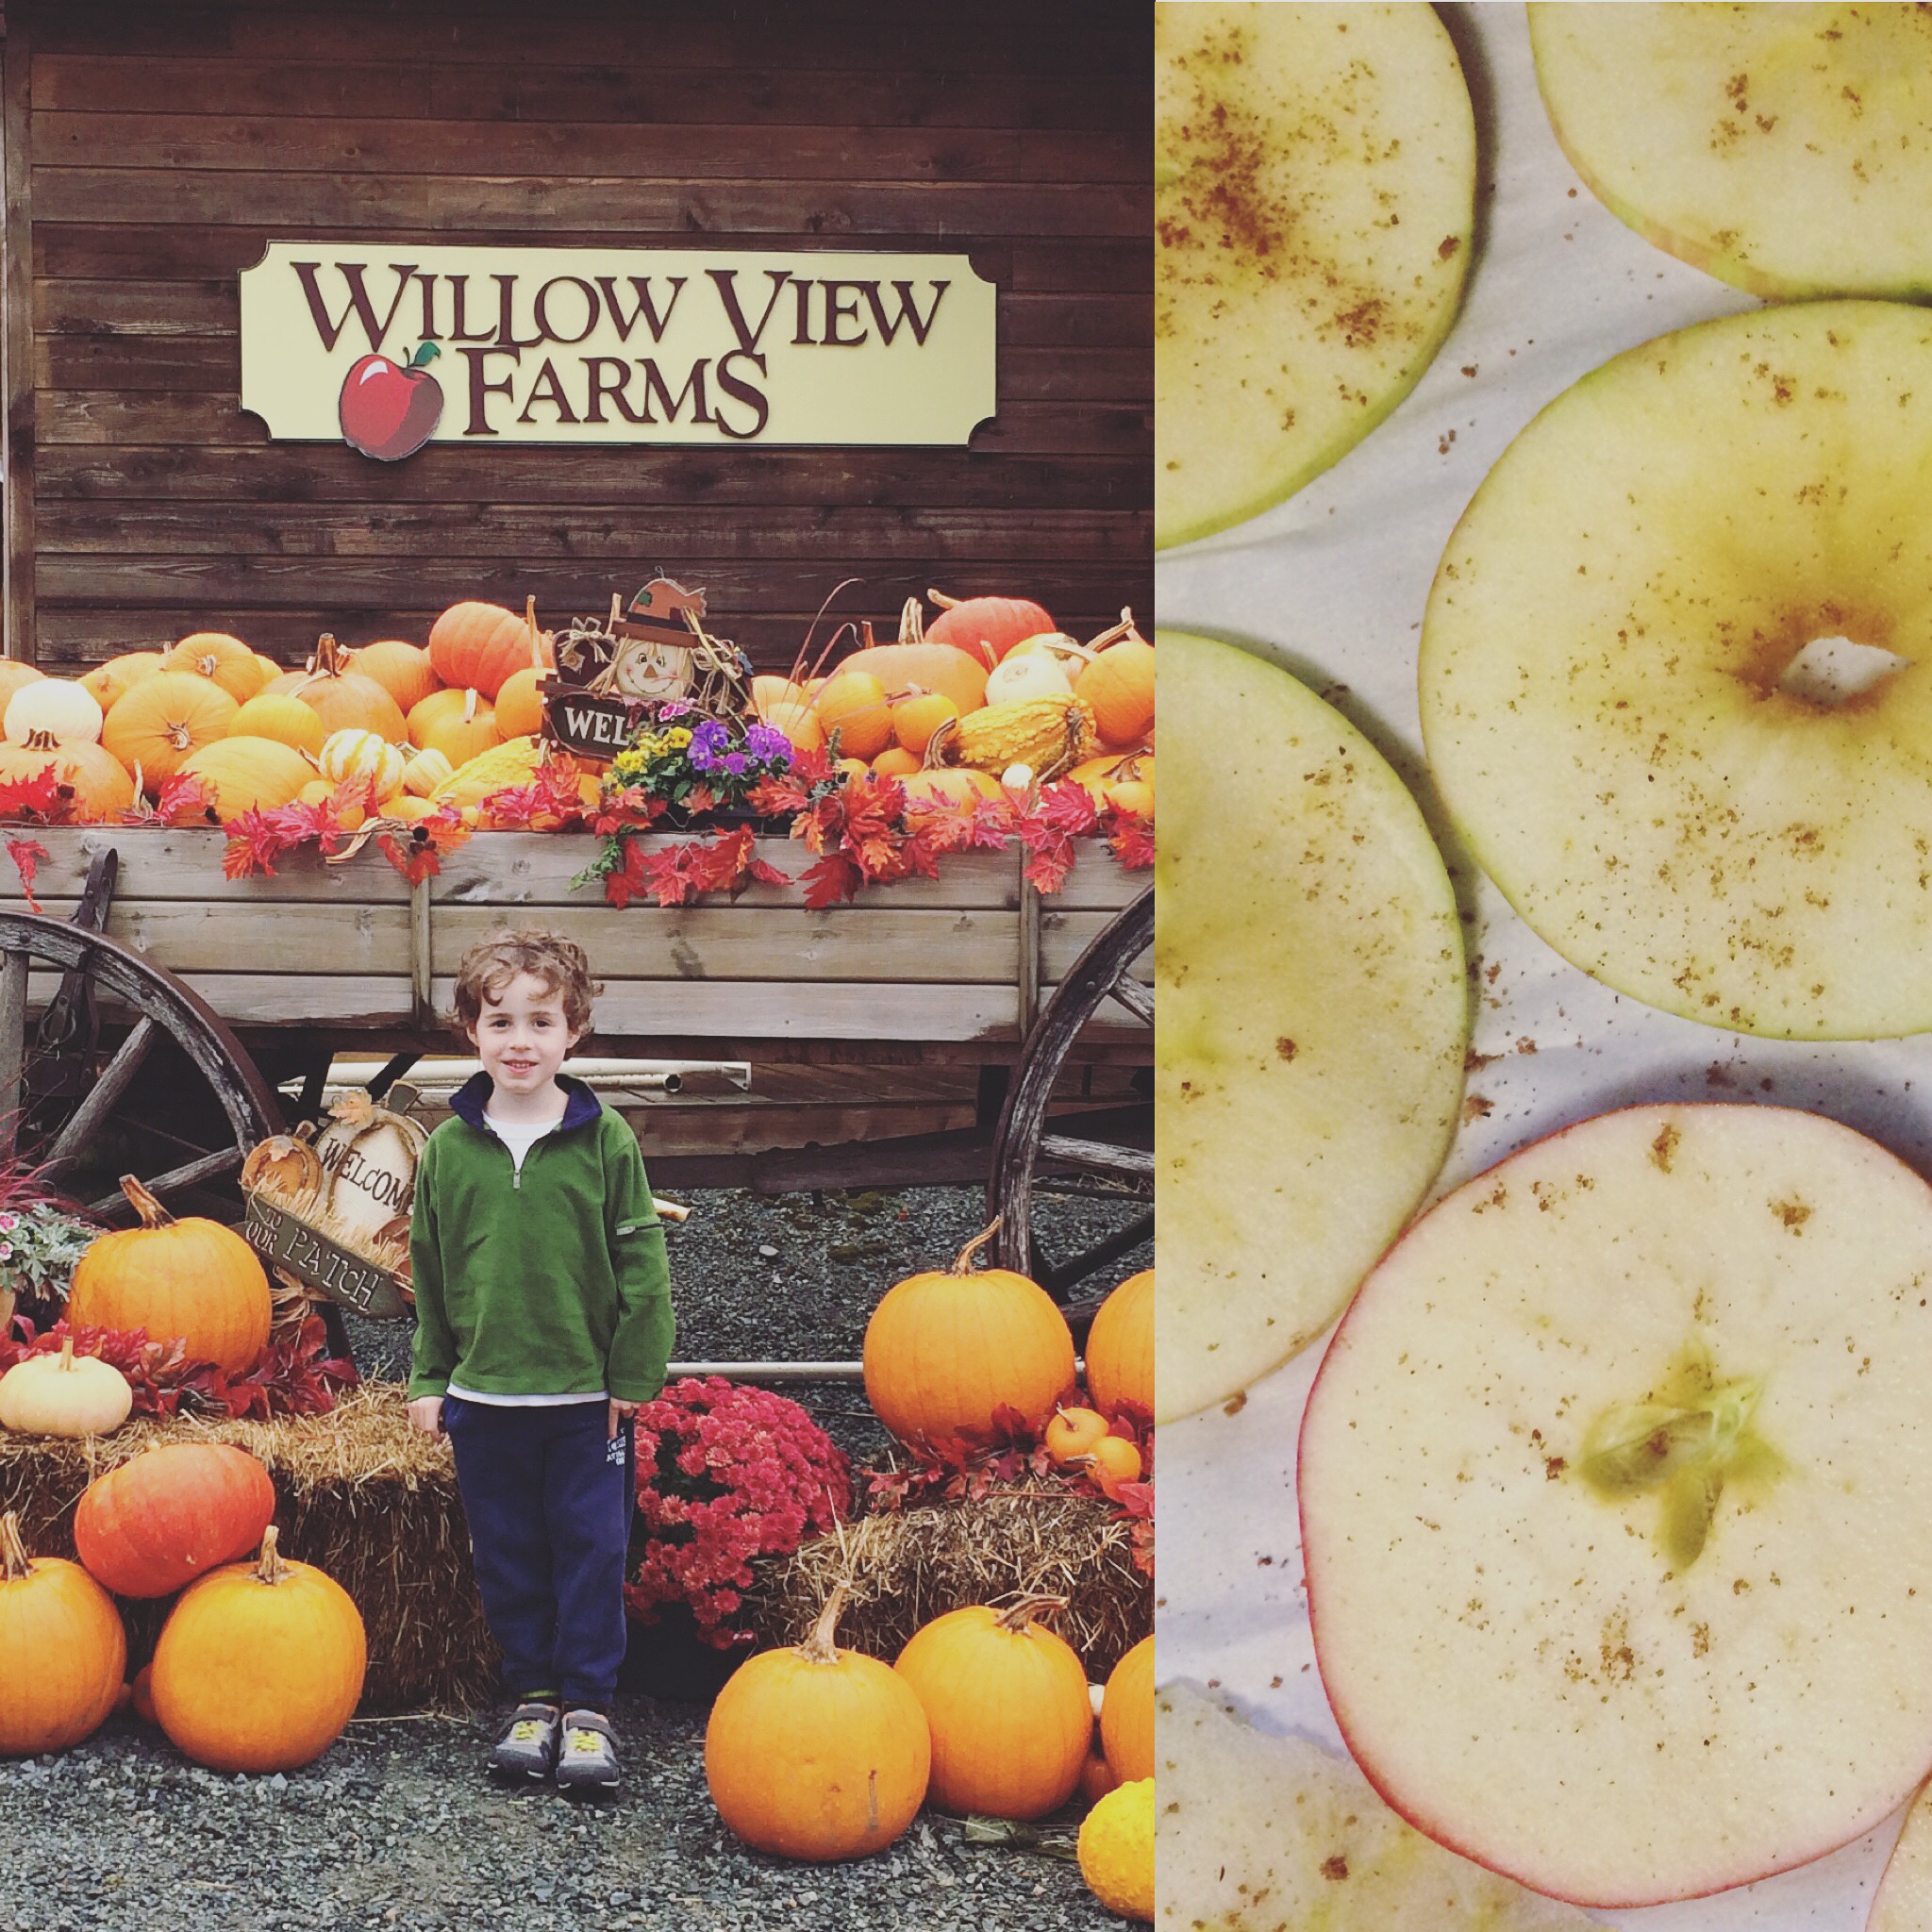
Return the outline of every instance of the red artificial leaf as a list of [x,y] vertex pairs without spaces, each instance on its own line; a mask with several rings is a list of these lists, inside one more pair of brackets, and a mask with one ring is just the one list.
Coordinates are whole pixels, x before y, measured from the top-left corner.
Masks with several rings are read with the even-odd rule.
[[0,782],[0,820],[48,824],[66,823],[72,818],[75,801],[74,787],[60,778],[57,766],[51,761],[31,777]]
[[791,883],[790,876],[774,865],[758,858],[755,852],[748,859],[746,870],[751,880],[769,887],[785,888]]
[[853,899],[865,878],[858,865],[842,852],[834,852],[822,857],[803,874],[799,882],[805,886],[805,904],[808,909],[823,909]]
[[1151,818],[1136,814],[1115,812],[1108,814],[1106,824],[1108,839],[1124,870],[1136,871],[1147,869],[1155,863],[1156,848],[1154,822]]
[[178,772],[161,784],[158,792],[152,817],[172,824],[205,820],[215,802],[214,791],[198,775]]
[[1060,891],[1072,867],[1074,856],[1071,841],[1060,839],[1033,849],[1024,869],[1024,876],[1041,894],[1052,894]]
[[1051,831],[1073,837],[1088,835],[1099,829],[1099,813],[1092,796],[1083,785],[1071,780],[1062,780],[1042,788],[1037,808],[1037,816]]
[[286,827],[276,823],[270,813],[253,808],[225,824],[229,839],[223,857],[224,876],[233,880],[258,874],[275,876],[272,860],[290,845]]
[[664,801],[648,795],[641,788],[631,787],[604,800],[600,808],[588,818],[588,828],[601,838],[646,826],[662,815],[666,808]]
[[7,840],[7,851],[15,865],[20,877],[24,896],[31,913],[42,914],[42,908],[34,896],[34,885],[40,862],[52,858],[48,849],[36,841],[14,838]]

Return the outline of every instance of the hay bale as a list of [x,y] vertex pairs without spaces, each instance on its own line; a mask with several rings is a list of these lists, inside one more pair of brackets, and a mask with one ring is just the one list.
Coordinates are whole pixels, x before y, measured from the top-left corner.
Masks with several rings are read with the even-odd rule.
[[985,1497],[884,1511],[805,1543],[792,1557],[768,1569],[746,1600],[761,1645],[802,1642],[834,1585],[845,1583],[849,1597],[840,1625],[840,1643],[891,1660],[920,1626],[946,1611],[974,1604],[998,1604],[1019,1594],[1064,1595],[1069,1605],[1051,1624],[1081,1656],[1092,1681],[1101,1681],[1125,1651],[1153,1630],[1153,1581],[1134,1566],[1129,1530],[1105,1500],[1055,1487],[1023,1483],[992,1490]]
[[[18,1510],[28,1547],[36,1554],[73,1556],[73,1508],[89,1481],[154,1444],[189,1441],[228,1442],[251,1452],[266,1466],[276,1489],[280,1548],[287,1557],[318,1566],[342,1585],[361,1610],[369,1641],[369,1667],[360,1709],[372,1713],[431,1706],[467,1710],[489,1701],[495,1688],[500,1657],[484,1623],[449,1444],[408,1428],[403,1385],[372,1382],[348,1391],[326,1415],[258,1421],[138,1418],[108,1436],[75,1441],[0,1433],[0,1510]],[[132,1665],[149,1655],[171,1599],[156,1605],[125,1603]]]

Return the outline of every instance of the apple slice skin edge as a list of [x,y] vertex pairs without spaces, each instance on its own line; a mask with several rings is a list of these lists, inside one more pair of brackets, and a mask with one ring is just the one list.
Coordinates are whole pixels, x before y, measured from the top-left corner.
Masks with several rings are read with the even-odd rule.
[[[1324,1541],[1320,1530],[1310,1536],[1307,1470],[1312,1437],[1321,1430],[1324,1401],[1348,1357],[1352,1325],[1373,1306],[1374,1272],[1345,1308],[1317,1373],[1303,1412],[1297,1441],[1297,1519],[1304,1565],[1306,1598],[1318,1671],[1329,1706],[1351,1757],[1375,1791],[1399,1816],[1439,1844],[1550,1898],[1593,1909],[1628,1909],[1708,1896],[1807,1865],[1855,1841],[1895,1813],[1932,1774],[1932,1722],[1925,1726],[1925,1762],[1915,1763],[1857,1812],[1835,1824],[1829,1840],[1771,1863],[1722,1873],[1682,1890],[1660,1890],[1654,1884],[1613,1889],[1565,1883],[1561,1876],[1495,1853],[1459,1834],[1457,1824],[1433,1815],[1427,1806],[1379,1767],[1370,1738],[1330,1667],[1331,1651],[1323,1639],[1327,1612],[1316,1547]],[[1754,1107],[1751,1103],[1665,1103],[1638,1105],[1575,1122],[1514,1151],[1450,1194],[1407,1227],[1391,1247],[1391,1256],[1437,1213],[1455,1210],[1528,1154],[1558,1145],[1600,1123],[1639,1115],[1674,1117],[1724,1111],[1795,1115],[1876,1152],[1922,1191],[1932,1191],[1925,1181],[1883,1147],[1841,1124],[1793,1109]],[[1406,1722],[1425,1722],[1429,1713],[1414,1708]],[[1335,1534],[1347,1541],[1348,1524],[1338,1522]]]

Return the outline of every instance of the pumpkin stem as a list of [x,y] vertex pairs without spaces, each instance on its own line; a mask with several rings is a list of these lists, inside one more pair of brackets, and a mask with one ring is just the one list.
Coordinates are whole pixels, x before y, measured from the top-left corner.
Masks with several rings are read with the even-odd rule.
[[1070,1601],[1065,1595],[1041,1594],[1028,1594],[1022,1597],[997,1618],[997,1628],[1008,1631],[1021,1631],[1047,1613],[1065,1610]]
[[120,1177],[120,1189],[138,1213],[144,1227],[155,1228],[172,1224],[173,1219],[155,1195],[133,1174],[125,1174]]
[[290,1573],[290,1566],[280,1557],[276,1547],[278,1532],[275,1524],[270,1524],[264,1531],[261,1548],[255,1574],[259,1581],[272,1586],[281,1583]]
[[52,731],[44,728],[37,728],[29,732],[23,748],[38,752],[49,752],[58,749],[58,743]]
[[991,1223],[968,1241],[946,1272],[958,1275],[963,1275],[973,1272],[974,1258],[978,1251],[996,1235],[1001,1225],[1002,1217],[996,1215]]
[[18,1513],[9,1509],[0,1519],[0,1581],[21,1581],[31,1574],[31,1561],[25,1551],[20,1532]]
[[466,726],[474,723],[479,696],[478,690],[466,688],[462,722]]
[[846,1584],[841,1583],[834,1588],[824,1606],[811,1633],[803,1644],[797,1647],[798,1654],[808,1661],[819,1664],[835,1664],[839,1657],[833,1635],[846,1598]]
[[63,1373],[72,1373],[74,1366],[74,1345],[72,1334],[63,1337],[60,1354],[58,1364],[58,1371]]
[[927,589],[926,597],[942,610],[954,608],[963,600],[950,596],[935,589]]
[[922,603],[918,597],[910,596],[903,603],[898,639],[901,643],[922,644],[924,641]]
[[528,632],[531,667],[541,672],[544,667],[541,653],[534,595],[529,593],[526,597],[525,620]]
[[1086,648],[1090,654],[1097,654],[1114,642],[1130,639],[1144,642],[1140,637],[1129,608],[1123,607],[1121,621],[1089,640]]

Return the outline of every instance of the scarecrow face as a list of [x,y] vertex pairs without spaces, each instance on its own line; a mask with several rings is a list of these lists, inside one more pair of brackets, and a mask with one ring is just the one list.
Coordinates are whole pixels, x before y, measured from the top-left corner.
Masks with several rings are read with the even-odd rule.
[[648,700],[660,700],[683,694],[691,683],[691,653],[687,647],[666,644],[647,643],[634,646],[624,657],[613,680],[618,691],[625,695]]

